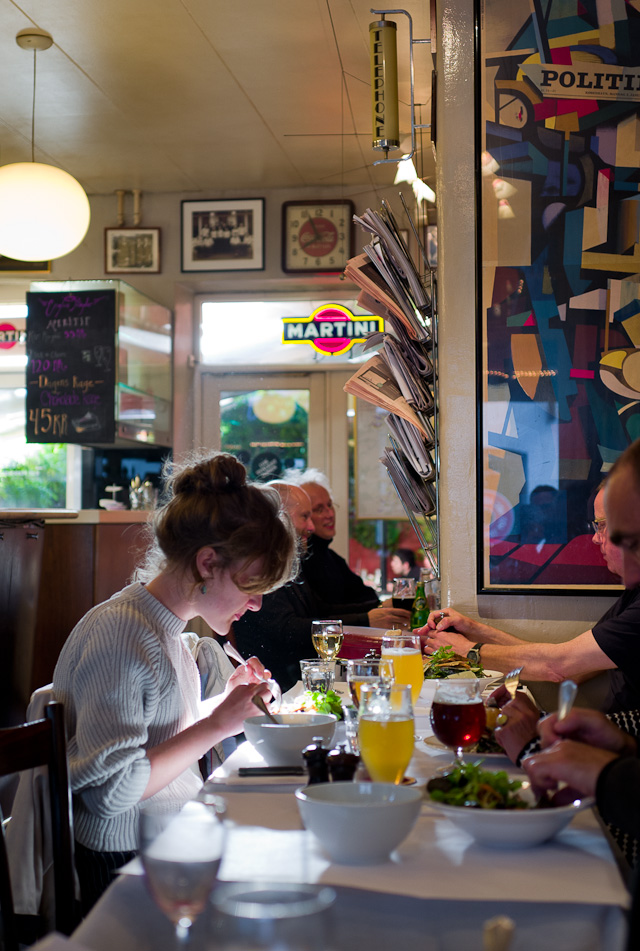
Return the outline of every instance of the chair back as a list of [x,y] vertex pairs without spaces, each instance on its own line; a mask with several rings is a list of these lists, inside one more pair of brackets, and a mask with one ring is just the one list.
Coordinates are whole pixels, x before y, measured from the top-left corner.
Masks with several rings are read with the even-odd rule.
[[[46,704],[43,718],[14,727],[0,729],[0,777],[45,766],[48,772],[51,848],[53,859],[53,871],[55,906],[55,929],[64,934],[70,934],[76,923],[72,818],[63,704],[54,700]],[[19,922],[14,910],[5,840],[3,834],[0,838],[0,908],[2,916],[2,930],[5,951],[18,951],[20,933]]]

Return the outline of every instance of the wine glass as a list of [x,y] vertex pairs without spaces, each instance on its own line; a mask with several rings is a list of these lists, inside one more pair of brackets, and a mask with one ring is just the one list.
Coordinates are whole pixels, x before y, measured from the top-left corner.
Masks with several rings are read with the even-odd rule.
[[393,608],[404,609],[410,612],[412,608],[416,593],[416,583],[415,579],[409,577],[393,578],[392,601]]
[[485,709],[481,694],[481,684],[479,680],[438,680],[430,713],[430,719],[434,734],[438,740],[455,752],[454,766],[463,764],[463,751],[472,747],[480,740],[485,728],[486,718]]
[[314,620],[312,623],[312,639],[313,645],[322,660],[329,661],[334,661],[342,644],[343,638],[342,620]]
[[180,809],[173,803],[151,802],[141,805],[139,817],[139,849],[148,888],[155,902],[175,927],[178,947],[186,947],[190,929],[195,919],[203,910],[215,883],[223,851],[225,835],[225,825],[217,815],[214,807],[199,801],[189,801]]
[[414,745],[414,722],[410,686],[402,684],[370,684],[362,684],[359,716],[358,737],[361,757],[373,782],[388,782],[399,784],[402,780],[413,753]]
[[381,658],[393,661],[394,681],[399,684],[407,684],[411,686],[412,700],[413,704],[417,703],[424,681],[424,667],[420,639],[419,635],[407,634],[403,635],[398,632],[388,632],[382,637]]

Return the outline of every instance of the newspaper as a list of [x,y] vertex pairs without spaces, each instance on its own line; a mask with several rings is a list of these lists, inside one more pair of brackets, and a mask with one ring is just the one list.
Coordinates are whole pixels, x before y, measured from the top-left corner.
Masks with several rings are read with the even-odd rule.
[[360,366],[344,386],[345,391],[404,419],[420,431],[425,439],[431,439],[433,435],[432,431],[409,404],[403,394],[387,361],[380,354],[376,354],[369,360]]

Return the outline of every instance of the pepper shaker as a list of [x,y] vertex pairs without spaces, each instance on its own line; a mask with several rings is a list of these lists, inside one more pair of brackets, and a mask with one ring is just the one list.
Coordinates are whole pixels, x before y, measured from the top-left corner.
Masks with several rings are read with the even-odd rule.
[[312,738],[312,743],[303,749],[302,754],[308,774],[308,785],[329,782],[329,773],[327,759],[329,752],[327,748],[323,747],[323,738],[318,736]]

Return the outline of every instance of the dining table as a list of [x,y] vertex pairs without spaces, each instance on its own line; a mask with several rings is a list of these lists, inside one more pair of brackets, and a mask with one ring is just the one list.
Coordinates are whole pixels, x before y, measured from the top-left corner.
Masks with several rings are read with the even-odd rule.
[[[396,947],[408,951],[482,951],[485,922],[506,915],[515,925],[511,951],[624,951],[629,897],[623,866],[603,825],[591,807],[577,813],[569,825],[552,840],[533,848],[482,847],[436,810],[426,797],[413,831],[383,864],[366,866],[331,863],[315,836],[303,828],[294,793],[306,780],[298,776],[239,776],[238,768],[263,763],[257,751],[245,741],[209,777],[204,790],[222,798],[226,804],[227,842],[218,881],[314,883],[331,886],[337,895],[330,912],[327,948],[333,951],[384,951]],[[145,886],[141,867],[135,859],[109,888],[72,936],[91,951],[161,951],[175,948],[174,928],[156,907]],[[426,689],[415,705],[415,748],[406,776],[422,786],[453,756],[433,738]],[[191,929],[189,951],[216,948],[214,904],[210,903]],[[515,777],[522,774],[506,757],[495,754],[484,757],[487,769],[506,769]],[[334,743],[344,741],[344,725],[339,722]],[[337,683],[335,688],[346,697],[346,685]]]

